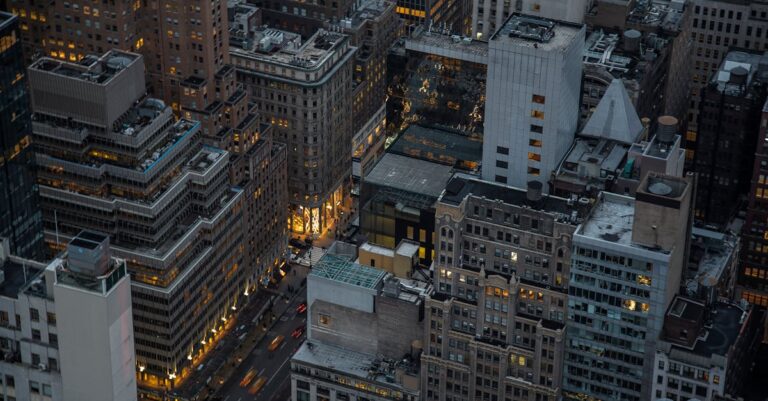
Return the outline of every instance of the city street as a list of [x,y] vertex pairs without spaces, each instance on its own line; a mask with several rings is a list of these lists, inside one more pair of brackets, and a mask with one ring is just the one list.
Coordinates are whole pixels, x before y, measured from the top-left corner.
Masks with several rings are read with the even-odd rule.
[[[240,365],[230,379],[223,385],[217,394],[225,401],[257,401],[286,400],[290,398],[290,382],[289,378],[290,358],[304,339],[304,334],[298,339],[291,337],[293,330],[306,323],[306,313],[298,314],[295,308],[305,299],[303,290],[301,295],[297,296],[288,306],[285,312],[263,339]],[[252,367],[257,373],[250,384],[255,383],[259,378],[263,377],[268,381],[255,396],[248,393],[248,386],[242,388],[239,383]],[[269,343],[278,335],[282,335],[286,338],[275,351],[268,351]],[[277,302],[285,302],[284,299]]]

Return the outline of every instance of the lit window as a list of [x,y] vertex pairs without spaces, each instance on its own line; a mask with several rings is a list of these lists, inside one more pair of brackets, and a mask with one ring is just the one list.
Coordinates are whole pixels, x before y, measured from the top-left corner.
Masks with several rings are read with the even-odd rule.
[[330,325],[331,319],[331,317],[327,315],[321,314],[319,314],[319,323],[322,325],[326,326]]
[[510,252],[510,261],[511,261],[516,263],[518,259],[518,256],[516,252]]
[[536,110],[532,110],[531,113],[531,117],[533,117],[539,119],[544,119],[544,112],[542,111]]
[[543,96],[534,94],[532,97],[532,100],[534,103],[543,104],[545,103],[545,97]]
[[539,176],[540,174],[540,170],[537,168],[532,167],[528,167],[528,174],[534,176]]
[[540,140],[533,139],[529,139],[529,146],[537,147],[541,147],[542,145],[542,141]]
[[541,155],[536,153],[530,152],[528,152],[528,160],[539,161],[540,163],[541,159]]

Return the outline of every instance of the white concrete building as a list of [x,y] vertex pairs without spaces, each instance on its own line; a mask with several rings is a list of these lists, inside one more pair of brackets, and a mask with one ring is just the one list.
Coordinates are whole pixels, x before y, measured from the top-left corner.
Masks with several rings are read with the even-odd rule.
[[534,16],[575,23],[583,23],[585,14],[592,0],[520,0],[516,1],[488,0],[472,0],[472,34],[474,38],[485,39],[494,33],[510,15],[516,12]]
[[[582,67],[581,61],[586,31],[582,25],[560,22],[517,14],[513,14],[490,40],[489,45],[482,172],[482,179],[524,188],[529,180],[546,184],[550,175],[570,147],[578,126]],[[543,185],[546,193],[548,185]]]
[[4,357],[0,364],[0,399],[23,401],[29,400],[40,401],[56,400],[69,401],[135,401],[137,397],[130,283],[124,260],[110,257],[108,237],[84,231],[69,243],[66,255],[45,265],[11,256],[0,248],[0,264],[3,280],[0,284],[0,346]]

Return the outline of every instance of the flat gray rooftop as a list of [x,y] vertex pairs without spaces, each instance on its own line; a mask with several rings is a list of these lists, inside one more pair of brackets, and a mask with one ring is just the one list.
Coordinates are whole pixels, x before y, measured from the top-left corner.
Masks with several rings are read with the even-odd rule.
[[[322,369],[335,371],[347,376],[356,377],[364,381],[373,382],[394,389],[402,391],[409,391],[397,383],[387,380],[387,376],[394,373],[391,368],[393,365],[389,364],[373,355],[365,354],[348,350],[334,346],[312,341],[308,341],[303,343],[293,356],[291,360],[295,362],[318,367]],[[417,367],[413,364],[404,367],[404,361],[399,361],[393,364],[401,366],[411,374],[418,375]]]
[[363,180],[367,183],[430,196],[435,198],[439,197],[452,174],[452,167],[445,165],[395,154],[387,153]]
[[634,199],[622,196],[604,193],[589,217],[582,225],[581,232],[584,236],[625,245],[631,245],[632,229],[634,218]]
[[491,42],[502,42],[517,46],[532,47],[547,51],[556,50],[562,50],[568,47],[582,29],[582,25],[526,15],[517,13],[513,13],[491,38]]

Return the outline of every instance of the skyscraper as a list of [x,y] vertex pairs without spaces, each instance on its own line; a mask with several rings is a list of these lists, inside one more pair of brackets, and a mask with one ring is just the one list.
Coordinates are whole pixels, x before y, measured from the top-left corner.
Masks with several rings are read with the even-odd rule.
[[749,191],[749,179],[752,175],[754,151],[760,120],[760,112],[768,94],[765,86],[768,82],[768,53],[731,51],[724,58],[719,70],[712,75],[708,85],[702,89],[698,130],[691,167],[699,176],[697,182],[695,212],[696,218],[707,223],[724,227],[737,212],[738,198]]
[[244,264],[244,189],[229,185],[230,152],[204,145],[200,122],[185,119],[175,120],[171,108],[160,100],[145,96],[143,61],[141,55],[113,50],[99,57],[87,56],[75,64],[43,57],[29,67],[32,102],[34,142],[38,165],[38,178],[49,246],[57,248],[84,229],[103,232],[110,236],[110,249],[115,256],[125,259],[132,278],[132,295],[139,384],[161,389],[171,388],[184,379],[199,356],[214,344],[223,322],[243,301],[242,297],[251,271]]
[[[763,0],[745,0],[741,1],[723,0],[694,0],[687,6],[694,8],[689,19],[691,40],[693,44],[692,63],[693,68],[689,69],[688,74],[691,79],[689,107],[685,148],[691,153],[696,147],[697,135],[704,87],[708,85],[712,76],[716,74],[730,48],[758,51],[764,51],[768,40],[768,4]],[[693,159],[693,155],[688,155],[689,161]]]
[[43,247],[42,218],[39,208],[37,187],[34,176],[34,157],[31,146],[31,125],[29,100],[18,18],[5,12],[0,12],[0,223],[0,237],[9,238],[11,252],[18,256],[39,259],[43,258]]
[[760,127],[756,142],[756,152],[748,201],[746,219],[741,233],[742,237],[741,262],[740,270],[738,274],[738,291],[739,297],[758,305],[768,307],[768,227],[764,226],[768,218],[768,99],[763,106]]
[[563,389],[568,398],[578,399],[621,400],[638,401],[651,399],[654,352],[667,309],[679,288],[686,259],[689,213],[693,187],[688,179],[649,173],[636,191],[636,198],[602,192],[590,214],[574,235],[568,305],[569,326],[567,332]]
[[583,25],[566,23],[517,14],[513,14],[489,40],[487,93],[485,107],[486,124],[484,134],[482,179],[524,188],[529,180],[547,183],[551,173],[569,149],[577,130],[581,95],[580,91],[585,30]]

